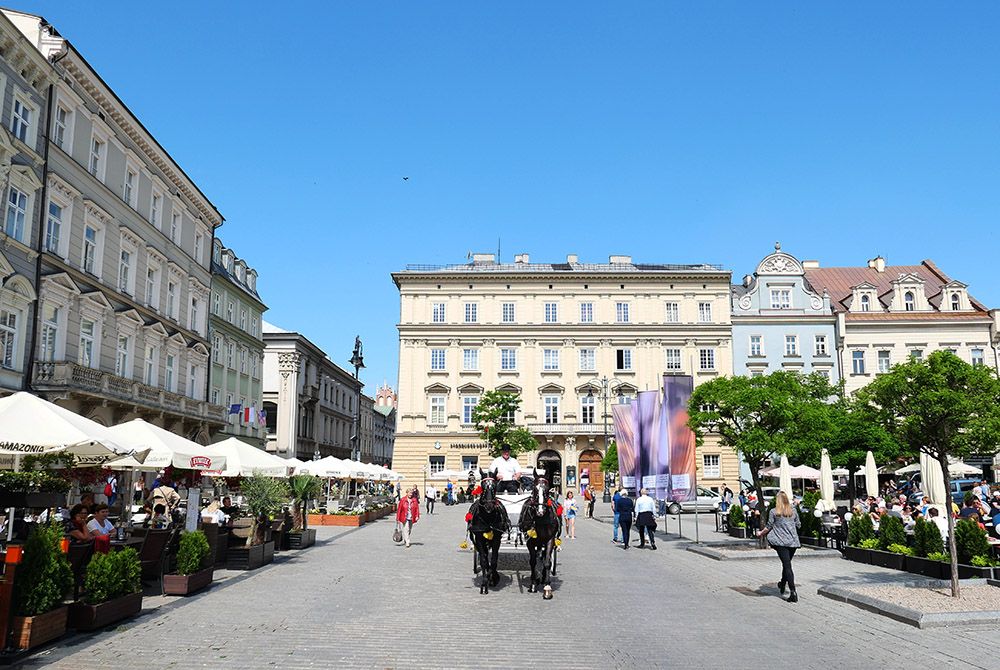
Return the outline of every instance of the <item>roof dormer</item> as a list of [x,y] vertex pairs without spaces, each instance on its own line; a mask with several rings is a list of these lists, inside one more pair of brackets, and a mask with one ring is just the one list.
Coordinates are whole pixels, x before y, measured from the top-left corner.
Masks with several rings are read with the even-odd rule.
[[968,311],[973,309],[969,297],[966,284],[953,280],[942,286],[941,298],[939,308],[942,311]]
[[931,307],[926,298],[923,279],[917,275],[911,273],[902,275],[891,283],[891,298],[889,309],[894,312],[914,312],[929,311]]
[[882,312],[882,307],[878,298],[876,286],[868,282],[865,282],[856,286],[852,287],[852,298],[850,308],[850,312]]

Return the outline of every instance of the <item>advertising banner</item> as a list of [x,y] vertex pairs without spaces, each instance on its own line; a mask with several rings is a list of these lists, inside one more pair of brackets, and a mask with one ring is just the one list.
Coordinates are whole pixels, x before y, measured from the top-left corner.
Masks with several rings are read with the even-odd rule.
[[624,489],[634,489],[636,485],[636,470],[637,460],[636,456],[633,415],[633,409],[631,405],[614,404],[612,408],[615,438],[619,463],[619,471]]
[[637,460],[635,493],[638,497],[640,488],[646,488],[650,494],[654,490],[656,481],[654,461],[655,455],[655,448],[659,441],[660,391],[644,391],[637,394],[637,398],[633,405],[635,450],[637,454]]
[[664,399],[663,409],[666,414],[667,434],[669,453],[670,499],[679,502],[695,501],[697,488],[696,477],[696,462],[695,435],[688,425],[688,406],[693,390],[693,378],[689,376],[675,375],[664,375],[663,381]]

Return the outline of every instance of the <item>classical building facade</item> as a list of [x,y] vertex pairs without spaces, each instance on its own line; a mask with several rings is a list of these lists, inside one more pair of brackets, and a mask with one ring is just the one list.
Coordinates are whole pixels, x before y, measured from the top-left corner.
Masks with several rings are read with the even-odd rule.
[[839,371],[835,333],[836,322],[829,294],[815,291],[806,282],[804,264],[775,245],[775,252],[762,259],[753,275],[746,275],[742,285],[734,285],[732,291],[733,372],[737,375],[757,376],[780,370],[791,371],[804,374],[819,373],[835,384],[839,382]]
[[935,350],[949,349],[968,362],[997,368],[998,317],[970,295],[967,285],[946,275],[932,260],[926,260],[916,265],[887,265],[883,257],[875,257],[864,266],[824,268],[812,263],[805,268],[805,277],[814,292],[829,294],[836,317],[836,352],[847,392],[854,392],[894,365],[911,357],[921,358]]
[[223,220],[216,208],[73,46],[40,17],[4,10],[5,14],[49,62],[56,76],[44,140],[47,154],[42,191],[43,215],[35,243],[40,251],[37,330],[32,348],[31,386],[38,394],[107,425],[139,416],[205,444],[223,423],[223,409],[206,398],[209,359],[208,320],[211,240]]
[[211,345],[210,402],[227,407],[227,418],[225,426],[215,437],[216,442],[233,436],[259,447],[265,447],[266,429],[260,418],[263,407],[263,361],[265,347],[262,332],[262,316],[266,308],[257,291],[257,273],[218,240],[214,239],[212,254],[212,276],[209,330]]
[[[484,391],[497,388],[521,394],[522,404],[516,423],[527,426],[539,440],[539,450],[520,458],[523,466],[542,463],[558,472],[565,488],[579,485],[579,473],[588,468],[593,485],[603,487],[599,464],[605,450],[604,389],[609,390],[610,402],[633,397],[637,391],[661,388],[663,373],[692,374],[697,384],[731,372],[730,272],[711,265],[655,265],[634,263],[629,256],[612,256],[607,264],[580,263],[574,254],[563,263],[531,263],[526,253],[515,257],[515,263],[498,263],[492,254],[478,254],[467,264],[447,266],[411,266],[392,275],[401,296],[398,420],[392,467],[419,485],[430,474],[441,469],[464,470],[489,463],[486,447],[472,426],[472,412]],[[699,482],[706,487],[736,486],[739,478],[736,454],[709,439],[698,455]]]
[[392,461],[396,424],[397,393],[385,382],[376,390],[375,401],[373,461],[380,464],[390,467]]
[[38,223],[43,211],[44,152],[48,87],[55,79],[54,72],[47,61],[4,13],[0,18],[0,160],[0,180],[3,184],[3,217],[0,226],[0,395],[27,388],[31,343],[34,337],[36,314],[37,251],[39,234]]
[[267,450],[281,457],[294,457],[304,460],[330,455],[343,459],[351,458],[353,421],[358,410],[358,396],[363,385],[348,372],[333,363],[322,350],[301,334],[284,330],[265,322],[262,329],[265,346],[263,373],[263,406],[266,412]]

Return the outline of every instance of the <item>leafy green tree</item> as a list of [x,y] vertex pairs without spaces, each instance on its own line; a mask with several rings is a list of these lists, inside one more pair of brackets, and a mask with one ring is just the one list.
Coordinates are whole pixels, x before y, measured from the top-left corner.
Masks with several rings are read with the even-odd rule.
[[521,398],[518,394],[494,389],[484,393],[473,412],[473,422],[480,436],[489,446],[490,455],[499,456],[504,446],[509,447],[512,456],[536,450],[538,443],[527,428],[515,424],[515,416],[521,406]]
[[874,525],[868,513],[854,514],[848,524],[848,545],[858,547],[863,541],[872,539],[875,535]]
[[73,583],[72,572],[66,555],[61,551],[60,542],[63,535],[62,528],[55,520],[48,524],[40,524],[32,531],[23,547],[23,559],[17,570],[17,578],[14,583],[13,590],[14,613],[18,616],[33,616],[43,614],[58,607]]
[[269,515],[279,511],[282,505],[288,502],[288,488],[286,482],[281,479],[254,474],[241,480],[240,485],[240,490],[253,521],[246,542],[247,547],[263,543],[263,525],[267,520]]
[[322,481],[319,477],[309,474],[294,475],[288,479],[288,489],[293,501],[293,527],[292,531],[297,532],[306,529],[306,517],[305,508],[309,501],[318,497],[322,491],[323,487]]
[[[944,478],[944,491],[950,492],[949,458],[964,458],[977,453],[993,453],[1000,442],[1000,384],[994,371],[982,366],[970,365],[951,352],[935,351],[922,361],[914,360],[898,365],[857,392],[858,399],[898,441],[908,455],[916,459],[921,452],[940,463]],[[949,544],[952,567],[952,596],[960,597],[954,524],[951,514],[946,514],[949,526]]]
[[841,397],[838,401],[830,406],[830,428],[826,444],[833,467],[842,467],[848,470],[850,507],[853,508],[856,497],[855,482],[855,473],[865,464],[868,450],[872,451],[877,463],[882,463],[895,459],[900,452],[900,445],[879,422],[867,406],[854,400]]
[[601,462],[601,466],[602,472],[612,472],[617,473],[619,470],[619,465],[616,442],[610,441],[605,454]]
[[732,448],[741,455],[749,467],[762,514],[762,519],[766,519],[766,508],[759,472],[774,454],[784,454],[801,461],[818,463],[821,447],[829,431],[829,400],[836,392],[820,375],[803,376],[795,373],[779,371],[768,375],[756,377],[721,377],[698,386],[693,393],[689,406],[689,425],[694,431],[699,445],[708,433],[718,434],[722,444]]
[[974,519],[963,519],[957,522],[955,529],[957,552],[957,561],[964,564],[971,564],[973,558],[977,556],[990,557],[991,549],[985,532]]
[[889,550],[889,547],[896,544],[905,545],[906,541],[905,529],[901,518],[888,514],[884,514],[880,517],[879,528],[879,548],[884,551]]

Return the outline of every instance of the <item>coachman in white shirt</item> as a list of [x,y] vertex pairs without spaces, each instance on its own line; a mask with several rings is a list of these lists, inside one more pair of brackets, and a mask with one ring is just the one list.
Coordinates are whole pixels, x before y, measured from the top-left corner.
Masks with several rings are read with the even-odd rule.
[[521,467],[516,459],[510,456],[510,447],[504,446],[500,456],[494,459],[491,464],[489,470],[495,472],[498,480],[497,493],[504,493],[517,494],[519,487],[519,476],[521,472]]

